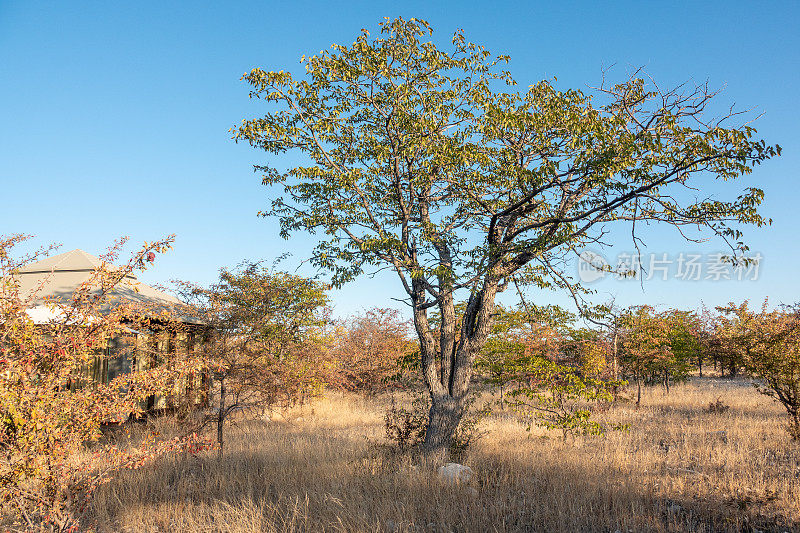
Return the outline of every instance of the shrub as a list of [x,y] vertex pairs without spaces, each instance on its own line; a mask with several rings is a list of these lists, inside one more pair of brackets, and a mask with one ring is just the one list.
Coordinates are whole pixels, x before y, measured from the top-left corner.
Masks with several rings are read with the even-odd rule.
[[541,358],[532,358],[519,366],[515,371],[514,381],[519,385],[508,394],[506,402],[532,422],[537,425],[553,430],[561,430],[565,439],[569,435],[596,435],[612,429],[626,429],[626,426],[601,423],[592,418],[591,403],[610,402],[614,399],[612,392],[614,388],[622,386],[625,382],[617,380],[602,380],[581,375],[576,369]]
[[411,410],[396,406],[393,400],[391,407],[387,411],[384,417],[386,439],[402,453],[418,448],[424,440],[425,433],[427,426],[427,413],[416,410]]
[[111,300],[111,293],[123,279],[152,260],[154,253],[169,248],[170,239],[145,246],[122,268],[109,265],[124,241],[119,242],[106,257],[106,261],[66,302],[50,301],[45,303],[54,318],[43,324],[35,324],[27,312],[27,299],[22,296],[13,272],[34,258],[18,260],[12,258],[11,249],[26,238],[18,235],[0,239],[0,448],[3,458],[0,462],[0,500],[5,516],[12,515],[25,530],[72,531],[79,528],[85,511],[94,491],[120,470],[137,468],[162,455],[180,450],[196,451],[207,445],[191,436],[168,441],[152,434],[138,446],[124,450],[112,445],[103,446],[88,454],[86,444],[99,441],[103,424],[123,422],[129,415],[141,413],[142,400],[153,394],[168,394],[173,389],[176,369],[167,365],[117,376],[109,382],[88,382],[81,370],[103,359],[108,339],[124,337],[129,330],[122,324],[136,314],[135,310]]
[[755,385],[759,392],[775,399],[783,405],[789,418],[787,429],[793,440],[800,440],[800,310],[797,306],[767,312],[767,301],[764,302],[760,312],[751,311],[746,301],[740,305],[729,304],[729,306],[717,308],[724,314],[718,319],[716,334],[726,351],[736,354],[744,363],[745,368],[756,379]]
[[333,351],[335,377],[331,381],[332,385],[344,390],[373,394],[402,387],[403,379],[405,375],[404,360],[418,353],[417,344],[409,339],[410,324],[402,320],[397,310],[376,308],[368,310],[365,314],[351,318],[341,326]]
[[725,404],[719,396],[715,402],[711,402],[705,412],[716,414],[720,414],[724,413],[730,409],[730,405]]
[[[429,401],[424,396],[419,396],[412,401],[411,409],[398,407],[393,399],[390,407],[384,417],[385,435],[391,446],[401,453],[417,451],[424,441],[428,420]],[[478,409],[474,409],[475,397],[469,399],[467,413],[462,419],[456,430],[449,452],[450,458],[455,461],[460,461],[471,446],[487,432],[480,430],[480,423],[490,412],[488,405]]]

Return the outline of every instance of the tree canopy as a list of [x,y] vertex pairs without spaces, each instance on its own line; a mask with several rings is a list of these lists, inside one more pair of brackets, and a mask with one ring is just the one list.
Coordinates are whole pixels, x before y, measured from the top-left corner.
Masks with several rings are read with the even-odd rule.
[[235,269],[222,269],[217,283],[204,287],[185,282],[178,282],[181,295],[187,305],[180,308],[180,314],[194,317],[208,328],[209,339],[190,358],[193,367],[212,374],[217,385],[215,412],[202,423],[216,422],[218,451],[221,456],[224,449],[224,426],[230,415],[246,408],[261,409],[298,402],[321,389],[324,360],[322,354],[320,334],[328,319],[326,284],[314,280],[283,272],[274,272],[259,263],[244,262]]
[[[244,121],[235,131],[235,137],[276,156],[293,151],[306,156],[302,163],[282,169],[280,157],[258,167],[266,184],[284,189],[261,214],[278,216],[284,238],[298,231],[320,234],[311,263],[332,273],[333,284],[340,285],[371,269],[389,268],[397,274],[411,306],[420,340],[424,375],[432,395],[449,404],[460,405],[469,385],[471,363],[489,334],[496,294],[505,289],[514,275],[541,286],[578,288],[569,277],[567,259],[618,226],[657,222],[673,226],[683,233],[688,225],[705,228],[729,243],[732,256],[746,250],[738,224],[768,224],[757,210],[764,192],[749,187],[730,200],[714,198],[705,191],[714,180],[729,180],[750,173],[753,167],[781,151],[755,138],[752,126],[730,125],[737,112],[709,119],[704,113],[716,94],[705,85],[661,89],[638,72],[615,85],[604,82],[593,91],[559,90],[547,79],[519,91],[509,71],[502,69],[510,59],[467,41],[462,31],[455,33],[449,46],[431,42],[432,28],[423,20],[399,18],[382,22],[378,37],[364,29],[355,41],[303,59],[307,76],[296,80],[289,72],[254,69],[243,77],[252,87],[250,96],[268,103],[264,116]],[[454,306],[461,289],[468,300],[458,336]],[[442,319],[435,333],[428,320],[427,309],[437,307]]]

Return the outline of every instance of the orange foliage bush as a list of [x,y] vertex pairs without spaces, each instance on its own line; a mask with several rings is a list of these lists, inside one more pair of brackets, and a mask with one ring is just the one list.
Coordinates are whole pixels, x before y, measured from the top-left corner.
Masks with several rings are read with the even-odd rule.
[[374,308],[341,324],[332,348],[335,372],[331,380],[331,385],[343,390],[376,393],[400,386],[403,372],[405,362],[418,350],[416,342],[410,339],[410,323],[402,320],[398,310]]
[[153,394],[165,393],[174,382],[175,367],[162,367],[119,376],[107,383],[88,382],[81,371],[102,355],[110,338],[124,339],[130,330],[124,326],[137,312],[110,298],[113,289],[132,271],[144,269],[147,256],[170,248],[171,239],[144,245],[123,268],[111,266],[125,240],[116,243],[94,274],[65,301],[44,301],[52,318],[45,324],[35,324],[27,310],[31,302],[20,292],[14,271],[47,252],[43,250],[19,259],[12,258],[12,249],[28,238],[21,235],[0,238],[0,499],[4,516],[27,530],[70,531],[80,528],[82,515],[94,490],[122,468],[137,468],[158,456],[181,449],[195,451],[205,444],[192,437],[162,441],[153,436],[144,440],[138,448],[122,450],[110,445],[97,448],[88,454],[84,445],[100,439],[102,424],[126,421],[129,415],[140,413],[143,400]]

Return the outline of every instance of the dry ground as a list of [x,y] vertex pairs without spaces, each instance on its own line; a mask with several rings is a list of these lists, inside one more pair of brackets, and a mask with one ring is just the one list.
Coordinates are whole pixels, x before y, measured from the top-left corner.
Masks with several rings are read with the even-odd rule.
[[[334,394],[284,418],[246,422],[231,429],[225,456],[218,460],[215,454],[170,459],[126,475],[100,489],[91,513],[100,531],[208,531],[241,532],[264,531],[330,531],[353,532],[410,531],[442,532],[493,531],[800,531],[800,445],[791,442],[783,428],[784,414],[778,405],[741,382],[695,379],[691,384],[675,386],[667,397],[660,388],[646,390],[640,410],[629,404],[617,404],[602,416],[632,425],[630,431],[563,441],[558,434],[525,430],[511,414],[498,413],[483,423],[489,433],[472,447],[464,462],[475,470],[477,495],[463,487],[443,487],[427,470],[414,467],[411,458],[389,454],[377,444],[383,442],[383,413],[389,401]],[[719,398],[731,408],[723,414],[706,412],[709,404]]]

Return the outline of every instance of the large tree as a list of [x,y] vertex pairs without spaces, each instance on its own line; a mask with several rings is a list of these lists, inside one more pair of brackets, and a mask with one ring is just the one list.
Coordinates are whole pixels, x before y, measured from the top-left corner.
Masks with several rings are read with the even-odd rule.
[[[267,102],[266,115],[242,123],[234,132],[236,138],[277,156],[293,151],[305,157],[300,160],[277,157],[257,168],[267,186],[282,186],[284,192],[261,214],[279,216],[284,238],[298,231],[323,234],[311,257],[312,264],[332,272],[332,282],[338,286],[367,271],[388,268],[397,273],[410,305],[421,348],[422,369],[432,402],[424,449],[436,455],[445,452],[465,409],[473,362],[489,335],[496,295],[523,273],[539,284],[575,288],[566,273],[568,256],[621,225],[641,227],[643,222],[659,222],[677,227],[702,226],[731,243],[732,253],[742,249],[736,223],[767,223],[756,211],[764,193],[752,187],[730,201],[707,196],[712,181],[737,178],[780,150],[752,137],[754,128],[727,126],[732,113],[713,119],[703,117],[714,95],[704,86],[663,90],[637,74],[613,86],[601,85],[594,96],[577,90],[560,91],[544,80],[518,92],[509,73],[500,68],[509,58],[493,55],[456,32],[450,45],[439,46],[428,40],[433,31],[425,21],[400,18],[383,22],[378,37],[363,29],[353,45],[337,45],[303,61],[307,76],[298,80],[286,71],[253,70],[243,78],[252,86],[250,96]],[[466,300],[463,322],[456,319],[455,303]],[[428,314],[434,307],[442,317],[434,330]]]

